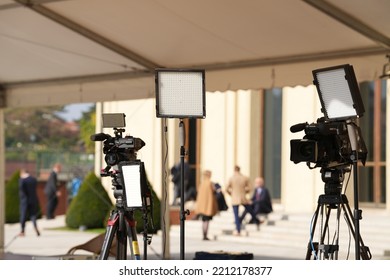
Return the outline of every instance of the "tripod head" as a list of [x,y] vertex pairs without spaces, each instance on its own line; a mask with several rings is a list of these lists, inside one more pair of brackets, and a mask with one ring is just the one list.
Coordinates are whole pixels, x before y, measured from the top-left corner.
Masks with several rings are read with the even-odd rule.
[[343,182],[345,177],[345,173],[347,173],[351,171],[349,167],[343,166],[345,167],[333,168],[321,168],[320,173],[321,171],[321,177],[323,182],[325,183],[324,187],[324,191],[325,195],[339,195],[341,194]]

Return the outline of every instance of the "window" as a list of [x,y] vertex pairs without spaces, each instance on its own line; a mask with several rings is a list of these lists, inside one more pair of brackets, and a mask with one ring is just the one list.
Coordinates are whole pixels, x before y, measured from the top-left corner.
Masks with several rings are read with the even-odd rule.
[[385,178],[386,170],[386,80],[378,80],[374,82],[365,82],[360,85],[360,89],[366,112],[360,120],[360,125],[362,132],[368,151],[366,166],[359,167],[359,192],[360,200],[364,202],[385,203],[386,191],[386,182]]
[[263,137],[264,141],[263,148],[264,158],[263,167],[265,184],[270,191],[272,198],[281,199],[281,139],[282,117],[282,88],[273,88],[265,91],[264,98],[264,113],[263,117],[264,127],[264,132]]

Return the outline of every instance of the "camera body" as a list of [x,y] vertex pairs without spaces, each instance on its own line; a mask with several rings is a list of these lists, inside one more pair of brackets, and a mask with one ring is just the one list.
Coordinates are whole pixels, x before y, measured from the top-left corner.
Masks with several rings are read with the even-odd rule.
[[128,136],[122,137],[122,132],[124,132],[124,129],[115,129],[114,127],[115,131],[115,137],[105,134],[104,146],[103,147],[103,152],[105,155],[105,162],[110,166],[114,166],[123,161],[136,161],[136,152],[142,148],[146,144],[142,139],[133,137],[134,136]]
[[105,160],[108,166],[107,171],[112,167],[117,165],[118,163],[126,161],[136,161],[136,152],[142,148],[146,144],[142,139],[129,136],[121,137],[125,131],[124,127],[126,126],[125,117],[125,113],[108,113],[102,115],[103,127],[108,128],[114,128],[114,137],[108,134],[102,133],[95,134],[90,136],[91,141],[103,141],[103,152],[105,155]]
[[136,152],[142,148],[146,144],[142,139],[129,136],[122,137],[122,133],[126,130],[122,129],[114,128],[115,134],[114,138],[110,134],[101,133],[95,134],[90,137],[92,141],[103,141],[103,152],[105,155],[105,160],[108,166],[111,167],[116,165],[120,162],[125,161],[136,161]]
[[323,118],[319,118],[316,123],[308,124],[309,123],[299,124],[291,127],[291,132],[305,131],[305,136],[301,139],[295,139],[290,141],[290,160],[296,164],[300,162],[306,162],[309,166],[312,162],[316,165],[312,168],[319,167],[329,168],[346,165],[351,163],[351,158],[350,158],[352,151],[348,133],[347,125],[345,121],[340,121],[326,122]]

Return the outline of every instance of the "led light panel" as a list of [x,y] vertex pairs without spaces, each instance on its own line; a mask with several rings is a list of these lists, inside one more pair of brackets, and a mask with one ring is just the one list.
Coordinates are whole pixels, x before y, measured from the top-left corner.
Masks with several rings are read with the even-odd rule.
[[315,70],[313,72],[315,86],[316,85],[325,118],[329,120],[342,120],[359,117],[363,116],[364,109],[355,75],[351,65],[342,65],[333,67]]
[[119,164],[122,176],[124,186],[124,194],[126,202],[125,205],[126,208],[141,208],[143,205],[142,201],[141,182],[141,173],[140,164],[135,162],[124,162]]
[[157,69],[155,78],[156,86],[156,109],[157,117],[178,118],[205,118],[205,81],[204,83],[205,74],[204,70],[167,69]]

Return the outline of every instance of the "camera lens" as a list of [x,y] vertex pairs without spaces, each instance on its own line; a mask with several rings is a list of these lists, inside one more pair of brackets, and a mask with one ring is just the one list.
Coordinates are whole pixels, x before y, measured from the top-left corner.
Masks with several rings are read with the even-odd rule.
[[106,163],[111,166],[116,165],[119,161],[118,155],[115,153],[108,153],[107,155],[106,153],[105,159]]
[[302,158],[307,159],[312,159],[314,154],[315,154],[315,145],[314,147],[313,143],[307,142],[309,143],[302,143],[300,147],[299,148],[299,152]]
[[317,150],[318,150],[316,141],[307,139],[304,139],[300,140],[292,140],[290,141],[291,149],[290,160],[294,162],[294,163],[305,162],[316,162],[317,160]]

